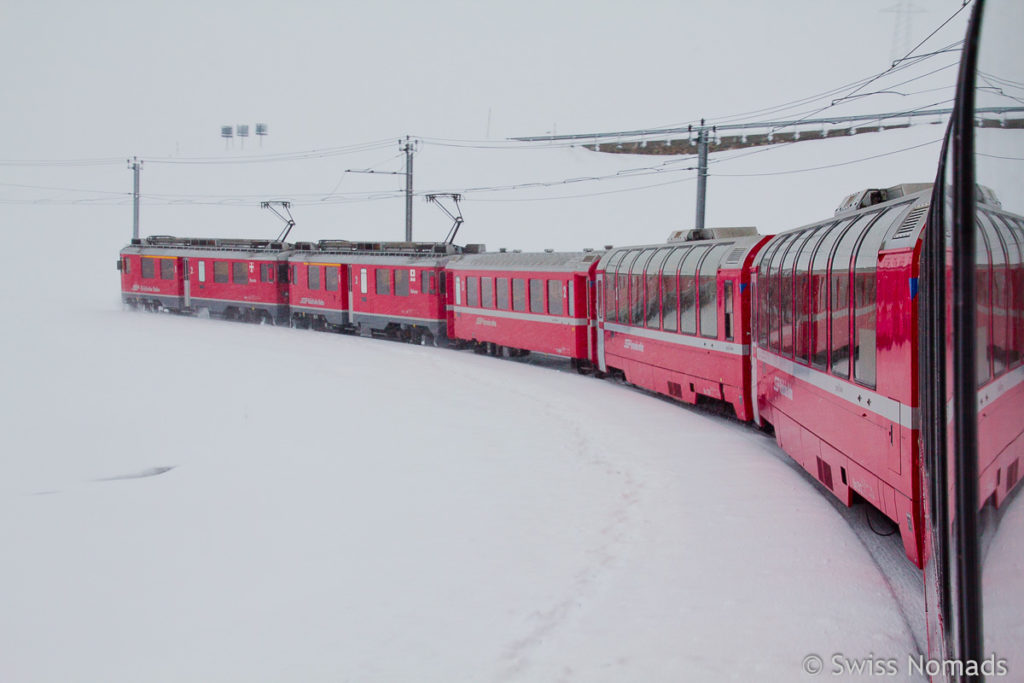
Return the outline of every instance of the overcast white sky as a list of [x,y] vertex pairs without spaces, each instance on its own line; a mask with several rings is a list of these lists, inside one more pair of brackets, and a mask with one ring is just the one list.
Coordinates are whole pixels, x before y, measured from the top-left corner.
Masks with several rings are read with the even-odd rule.
[[[7,66],[0,75],[3,158],[189,154],[221,149],[219,125],[265,121],[270,127],[269,145],[278,151],[344,144],[405,134],[478,139],[487,136],[489,111],[491,137],[600,130],[656,126],[747,111],[823,91],[884,69],[890,57],[897,14],[883,11],[899,1],[792,0],[782,3],[736,0],[717,2],[657,1],[471,2],[444,0],[429,2],[149,2],[70,2],[7,0],[0,25],[0,57]],[[911,16],[914,44],[959,8],[960,0],[932,0]],[[962,36],[962,22],[951,33]]]
[[[11,225],[68,220],[102,229],[118,224],[117,242],[131,233],[131,178],[122,160],[134,154],[144,159],[142,233],[274,236],[280,225],[258,208],[260,199],[298,199],[296,239],[343,237],[393,239],[402,235],[404,203],[398,194],[384,201],[323,202],[345,192],[391,192],[403,186],[402,178],[346,174],[346,168],[402,169],[395,140],[402,135],[466,140],[657,127],[741,114],[740,120],[800,116],[826,106],[830,115],[890,111],[950,101],[957,54],[943,54],[918,66],[918,73],[945,66],[927,80],[900,87],[909,71],[872,85],[875,95],[828,108],[832,96],[770,116],[757,111],[843,86],[888,68],[895,48],[912,48],[961,7],[960,0],[919,2],[909,29],[896,32],[898,0],[791,0],[784,3],[572,0],[564,2],[269,2],[75,2],[7,0],[0,11],[0,93],[0,201]],[[693,226],[695,186],[691,160],[677,159],[665,178],[617,179],[622,170],[662,163],[665,158],[594,154],[578,150],[518,152],[430,147],[417,154],[416,190],[450,190],[599,176],[613,179],[551,190],[468,196],[462,241],[521,248],[574,248],[661,240],[672,230]],[[844,195],[864,188],[933,178],[941,127],[928,126],[910,136],[892,133],[778,149],[714,169],[708,196],[709,225],[755,225],[767,233],[826,217]],[[157,165],[160,158],[213,157],[217,159],[344,146],[376,140],[384,143],[366,154],[279,164],[183,166]],[[262,149],[254,138],[226,149],[219,127],[259,121],[270,125]],[[417,200],[416,238],[442,240],[451,222]],[[923,48],[935,51],[962,38],[969,12],[962,12]],[[879,161],[846,166],[834,178],[816,173],[770,178],[765,175],[870,157]],[[101,167],[10,165],[5,160],[112,158]],[[593,237],[583,244],[560,229],[568,222],[590,225]],[[185,200],[169,207],[171,192]]]

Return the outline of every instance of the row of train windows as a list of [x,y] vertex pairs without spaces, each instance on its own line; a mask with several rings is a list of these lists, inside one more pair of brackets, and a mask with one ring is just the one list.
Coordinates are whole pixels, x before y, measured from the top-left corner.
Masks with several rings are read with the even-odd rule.
[[[175,259],[171,258],[163,258],[141,257],[141,277],[145,279],[156,279],[173,280],[175,275]],[[130,270],[129,264],[131,260],[126,257],[124,260],[124,272],[129,274]]]
[[1024,361],[1024,222],[1020,218],[982,210],[978,212],[977,267],[976,273],[977,319],[977,379],[980,386],[1018,366]]
[[[876,387],[877,257],[885,235],[898,219],[907,215],[910,206],[903,204],[780,236],[764,250],[757,267],[755,328],[759,345],[799,362],[849,380],[852,366],[854,379],[865,386]],[[909,291],[905,304],[910,306]]]
[[[755,325],[758,344],[793,360],[846,379],[851,378],[868,387],[876,387],[877,376],[878,253],[885,236],[896,221],[906,215],[907,204],[783,235],[764,250],[757,267]],[[979,349],[978,380],[981,385],[1020,363],[1024,352],[1024,320],[1009,313],[1024,308],[1024,275],[1021,263],[1024,252],[1024,224],[1001,216],[979,214],[978,267],[978,329]],[[897,297],[895,293],[885,294],[897,307],[914,305],[909,290]]]
[[[603,292],[605,320],[652,329],[718,338],[718,298],[717,275],[721,262],[734,243],[713,245],[653,248],[618,252],[612,257],[605,271]],[[733,284],[732,280],[723,282],[724,339],[733,340]]]
[[[466,286],[466,306],[473,308],[481,308],[507,310],[555,315],[573,315],[573,311],[567,311],[566,302],[567,295],[566,288],[572,286],[561,280],[469,276],[465,278]],[[456,304],[461,306],[461,283],[456,282]]]
[[[231,262],[225,261],[213,261],[213,282],[218,283],[249,284],[249,267],[255,268],[255,264],[242,261]],[[155,279],[172,280],[175,276],[175,258],[141,257],[141,277],[145,279]],[[271,263],[260,263],[260,282],[275,282],[275,266]],[[197,278],[200,283],[207,283],[207,261],[200,259],[197,263]],[[123,267],[126,273],[130,273],[130,261],[126,256]]]

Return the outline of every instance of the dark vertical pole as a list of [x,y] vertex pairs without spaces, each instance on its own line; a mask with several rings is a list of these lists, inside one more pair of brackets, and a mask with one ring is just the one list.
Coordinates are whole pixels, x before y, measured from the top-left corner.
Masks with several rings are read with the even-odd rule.
[[413,186],[413,144],[406,135],[405,146],[402,148],[406,155],[406,214],[405,241],[412,242],[412,208]]
[[142,162],[135,157],[129,162],[129,166],[133,171],[133,178],[134,182],[133,189],[133,227],[132,240],[139,240],[139,217],[140,195],[140,173]]
[[707,161],[708,147],[708,142],[707,129],[702,125],[698,130],[698,136],[697,140],[698,150],[698,168],[695,229],[702,230],[705,225],[705,214],[708,159]]

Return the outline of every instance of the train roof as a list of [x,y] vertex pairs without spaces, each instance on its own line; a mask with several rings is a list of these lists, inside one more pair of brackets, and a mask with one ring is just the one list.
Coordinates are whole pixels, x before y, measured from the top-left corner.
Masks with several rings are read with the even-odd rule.
[[626,246],[610,250],[604,256],[598,266],[599,270],[605,270],[612,264],[621,259],[621,255],[630,251],[681,248],[693,246],[710,246],[731,245],[732,249],[727,251],[721,263],[722,268],[740,268],[748,254],[767,236],[757,233],[755,228],[713,228],[713,229],[678,231],[673,232],[665,243]]
[[543,252],[505,252],[465,255],[449,264],[448,269],[453,271],[466,270],[495,271],[573,272],[586,272],[605,253],[594,251],[572,252],[562,252],[547,251]]
[[825,227],[841,222],[848,222],[866,214],[885,214],[877,220],[886,220],[879,250],[881,251],[904,248],[912,248],[919,238],[927,218],[932,192],[930,184],[901,184],[885,190],[874,189],[864,190],[849,196],[834,216],[779,233],[774,240],[785,238],[793,234]]
[[167,235],[156,235],[134,240],[120,251],[124,254],[151,255],[168,254],[176,256],[187,256],[253,260],[280,260],[294,249],[293,244],[272,240],[229,238],[209,238],[179,237]]
[[442,242],[365,242],[333,239],[314,242],[298,242],[289,260],[293,262],[307,262],[357,264],[361,263],[393,266],[414,265],[421,267],[425,265],[443,266],[453,258],[465,253],[479,253],[487,250],[483,244],[470,244],[463,246]]

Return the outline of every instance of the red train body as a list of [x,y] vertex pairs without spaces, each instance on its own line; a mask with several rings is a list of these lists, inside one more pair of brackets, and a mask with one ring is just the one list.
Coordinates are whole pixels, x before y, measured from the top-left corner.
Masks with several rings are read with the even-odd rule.
[[601,254],[592,252],[577,253],[485,254],[463,256],[447,266],[451,337],[476,345],[477,349],[496,355],[519,355],[525,352],[538,352],[570,359],[580,367],[588,366],[594,355],[595,339],[591,322],[594,305],[591,285]]
[[212,316],[234,319],[287,323],[289,294],[284,265],[292,246],[286,243],[258,240],[189,238],[154,236],[123,248],[118,266],[121,272],[122,299],[126,304],[153,309],[165,309],[176,312],[207,312]]
[[752,228],[691,231],[664,245],[622,248],[607,253],[598,268],[598,340],[596,362],[601,371],[621,373],[628,382],[688,403],[696,403],[698,395],[731,403],[738,418],[748,421],[752,415],[750,387],[749,264],[766,239]]
[[[123,301],[128,305],[187,313],[207,310],[216,317],[262,320],[425,343],[447,343],[497,355],[547,354],[569,359],[579,370],[620,375],[637,386],[692,404],[704,396],[732,406],[738,419],[772,427],[780,447],[847,506],[862,498],[898,524],[907,556],[919,566],[925,553],[919,412],[917,281],[921,256],[921,237],[930,202],[930,186],[900,186],[854,194],[836,217],[768,238],[749,228],[678,232],[664,244],[574,253],[483,253],[482,247],[421,243],[359,243],[336,240],[306,243],[150,237],[123,248],[119,262]],[[989,203],[979,204],[979,345],[980,501],[1000,505],[1018,484],[1024,451],[1024,427],[1018,419],[1024,386],[1024,220]]]

